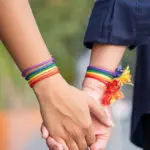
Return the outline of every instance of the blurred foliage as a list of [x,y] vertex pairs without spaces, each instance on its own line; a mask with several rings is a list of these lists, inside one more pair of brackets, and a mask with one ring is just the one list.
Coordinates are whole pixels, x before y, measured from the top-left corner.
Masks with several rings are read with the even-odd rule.
[[82,45],[84,29],[86,24],[86,20],[93,2],[92,1],[82,0],[32,0],[31,3],[32,8],[38,25],[41,31],[43,37],[48,47],[57,60],[57,62],[60,67],[62,71],[62,73],[68,81],[72,81],[73,80],[74,70],[75,61],[77,56],[83,49]]
[[[77,58],[85,49],[82,44],[84,32],[86,27],[89,14],[90,14],[93,3],[93,1],[83,0],[31,0],[30,2],[35,17],[40,30],[43,37],[49,49],[53,55],[56,59],[57,63],[60,68],[62,73],[67,80],[71,83],[74,78],[74,71],[75,63]],[[22,79],[18,70],[12,61],[3,45],[1,43],[0,48],[0,64],[1,68],[0,77],[0,106],[4,108],[5,107],[9,107],[8,102],[10,105],[9,99],[13,97],[17,97],[13,100],[17,101],[16,99],[21,99],[25,101],[24,103],[30,105],[32,104],[30,97],[32,95],[24,80]],[[127,52],[124,58],[124,65],[128,62],[134,66],[135,52]],[[12,105],[15,103],[13,102]],[[25,95],[30,95],[28,96]],[[5,104],[4,102],[5,99]]]

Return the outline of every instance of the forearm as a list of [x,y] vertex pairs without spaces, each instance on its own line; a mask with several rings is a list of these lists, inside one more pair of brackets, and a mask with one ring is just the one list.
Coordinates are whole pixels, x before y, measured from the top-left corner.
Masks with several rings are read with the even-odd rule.
[[93,47],[91,56],[90,65],[93,66],[94,66],[106,69],[106,70],[115,71],[115,70],[118,66],[119,65],[125,51],[126,47],[122,46],[117,46],[107,45],[95,44]]
[[[120,63],[120,62],[125,51],[126,47],[122,46],[116,46],[108,45],[96,44],[93,47],[90,62],[90,64],[88,65],[92,66],[113,72],[115,72],[116,69]],[[105,88],[102,88],[106,85],[104,83],[97,81],[99,80],[94,80],[88,77],[86,77],[83,82],[83,89],[88,88],[88,92],[89,91],[89,87],[94,93],[96,97],[98,97],[97,99],[101,98],[103,95],[105,91]]]
[[51,56],[43,40],[39,31],[32,13],[31,9],[27,0],[0,0],[0,34],[3,41],[9,52],[13,58],[20,69],[21,70],[22,70],[29,67],[44,61],[50,58]]

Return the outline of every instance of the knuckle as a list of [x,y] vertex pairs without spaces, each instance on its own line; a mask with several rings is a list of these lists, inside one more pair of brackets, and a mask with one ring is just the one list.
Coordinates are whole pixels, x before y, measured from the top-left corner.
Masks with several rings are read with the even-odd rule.
[[92,122],[86,122],[88,123],[84,123],[82,127],[83,130],[86,131],[90,129],[92,124],[90,123]]
[[54,150],[58,150],[60,148],[56,145],[55,145],[52,147]]
[[90,138],[89,136],[88,144],[89,146],[95,143],[95,139],[92,135]]
[[65,135],[64,135],[59,138],[63,139],[63,141],[68,141],[68,137]]
[[88,148],[88,146],[85,141],[81,140],[79,143],[79,146],[81,150],[84,150]]
[[74,132],[76,137],[80,137],[79,136],[81,137],[83,134],[82,130],[78,128],[79,129],[74,130],[76,131]]
[[82,137],[80,136],[84,134],[84,130],[83,130],[82,126],[76,126],[74,127],[68,132],[70,137],[72,137],[76,139],[78,139],[79,136]]
[[69,150],[75,150],[77,148],[75,147],[73,142],[68,142],[68,144]]

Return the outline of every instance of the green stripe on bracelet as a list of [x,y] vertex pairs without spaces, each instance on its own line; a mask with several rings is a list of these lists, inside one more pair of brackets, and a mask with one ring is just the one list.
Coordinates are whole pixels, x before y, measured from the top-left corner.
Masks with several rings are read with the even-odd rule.
[[112,75],[102,72],[96,70],[90,69],[89,69],[86,71],[91,73],[94,72],[95,73],[104,75],[112,79],[114,78]]
[[28,80],[34,76],[50,68],[52,68],[56,66],[56,64],[54,63],[50,63],[52,64],[49,64],[45,66],[43,66],[43,67],[38,69],[35,71],[34,71],[28,75],[27,75],[25,79]]

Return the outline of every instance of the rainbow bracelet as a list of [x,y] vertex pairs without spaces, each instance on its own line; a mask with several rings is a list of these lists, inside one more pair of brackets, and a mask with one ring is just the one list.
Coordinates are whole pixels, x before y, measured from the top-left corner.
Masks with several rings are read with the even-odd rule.
[[92,78],[104,83],[105,84],[112,81],[114,77],[115,73],[114,72],[110,72],[106,70],[92,66],[90,66],[87,68],[87,72],[85,76],[86,77]]
[[34,69],[35,69],[42,66],[47,64],[50,63],[54,62],[54,58],[51,58],[41,63],[27,68],[22,71],[22,76],[25,77],[28,72],[33,70]]
[[124,94],[120,91],[122,85],[128,84],[132,85],[131,78],[131,76],[129,67],[128,65],[126,69],[118,68],[117,68],[115,72],[111,72],[103,69],[91,66],[90,65],[87,69],[87,72],[85,76],[87,78],[92,78],[99,81],[100,82],[104,83],[106,87],[106,90],[104,95],[102,99],[101,100],[102,104],[107,106],[111,104],[115,101],[119,99],[124,97]]
[[51,63],[50,63],[35,70],[28,74],[25,78],[28,82],[30,86],[31,87],[32,87],[37,83],[40,81],[45,79],[56,74],[60,73],[60,72],[55,63],[53,62]]

